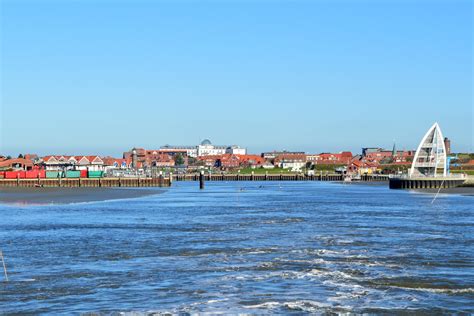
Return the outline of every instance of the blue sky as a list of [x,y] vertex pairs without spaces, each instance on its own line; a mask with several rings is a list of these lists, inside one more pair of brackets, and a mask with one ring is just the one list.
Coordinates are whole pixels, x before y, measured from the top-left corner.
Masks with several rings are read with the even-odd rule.
[[437,120],[452,143],[453,151],[472,151],[474,135],[472,51],[473,31],[473,9],[471,1],[405,1],[117,1],[42,1],[2,0],[1,5],[1,84],[0,153],[16,154],[21,152],[119,155],[133,146],[156,148],[165,144],[195,144],[207,137],[217,144],[239,144],[254,152],[277,149],[300,150],[311,152],[351,150],[358,153],[363,146],[391,147],[394,139],[398,148],[415,148],[426,130]]

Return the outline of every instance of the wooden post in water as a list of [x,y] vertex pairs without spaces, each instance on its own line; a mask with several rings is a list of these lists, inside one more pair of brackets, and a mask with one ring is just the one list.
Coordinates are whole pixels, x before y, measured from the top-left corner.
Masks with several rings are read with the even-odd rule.
[[199,185],[201,190],[204,189],[204,173],[202,170],[199,175]]
[[0,256],[2,260],[3,268],[4,269],[5,281],[7,282],[9,281],[8,278],[6,267],[4,259],[3,253],[0,249]]

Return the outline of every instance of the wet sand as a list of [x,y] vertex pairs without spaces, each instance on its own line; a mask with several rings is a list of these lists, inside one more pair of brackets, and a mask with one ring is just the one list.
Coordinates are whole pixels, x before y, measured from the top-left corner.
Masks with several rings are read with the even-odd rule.
[[159,188],[32,188],[2,187],[0,190],[0,203],[29,205],[56,204],[63,204],[89,202],[110,200],[135,198],[162,193],[166,190]]

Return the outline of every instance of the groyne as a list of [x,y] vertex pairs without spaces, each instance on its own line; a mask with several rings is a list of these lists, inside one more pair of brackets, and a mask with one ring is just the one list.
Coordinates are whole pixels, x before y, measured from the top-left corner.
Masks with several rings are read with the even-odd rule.
[[159,177],[155,178],[63,178],[49,179],[45,178],[29,179],[0,179],[0,187],[170,187],[171,182],[169,177]]

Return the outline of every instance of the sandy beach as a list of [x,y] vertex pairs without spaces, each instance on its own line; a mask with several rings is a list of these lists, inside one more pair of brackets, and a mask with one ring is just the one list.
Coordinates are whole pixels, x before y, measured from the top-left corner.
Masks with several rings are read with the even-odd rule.
[[0,190],[0,203],[32,205],[45,204],[64,204],[122,199],[136,198],[144,196],[163,193],[164,189],[154,188],[32,188],[2,187]]

